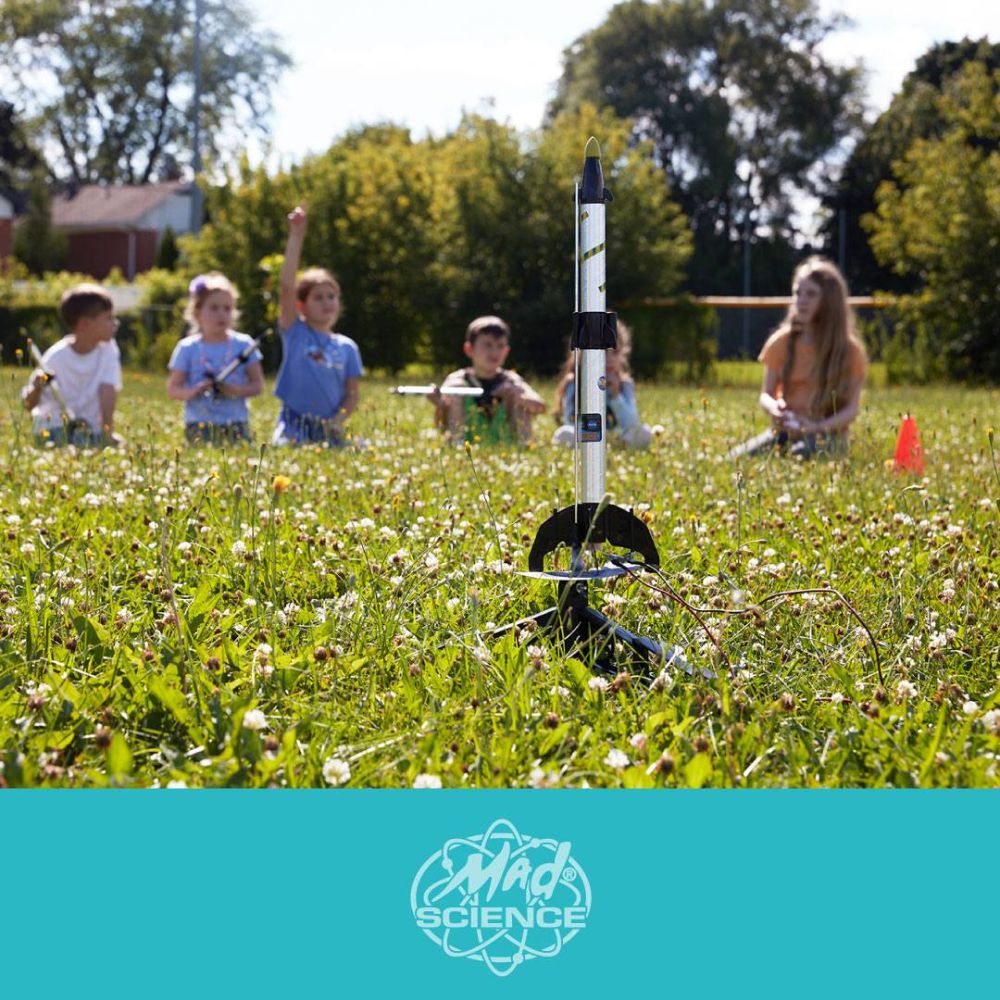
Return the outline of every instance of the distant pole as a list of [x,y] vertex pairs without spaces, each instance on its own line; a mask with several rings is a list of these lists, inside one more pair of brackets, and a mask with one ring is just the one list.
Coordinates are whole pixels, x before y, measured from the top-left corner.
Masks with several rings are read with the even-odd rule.
[[847,215],[845,207],[840,207],[839,212],[838,239],[838,266],[842,273],[845,271],[846,253],[846,221]]
[[[744,235],[743,242],[744,246],[743,261],[743,297],[750,297],[751,290],[751,206],[748,198],[744,223]],[[742,351],[745,358],[750,358],[750,309],[745,306],[743,310],[742,325]]]
[[203,217],[202,196],[198,181],[202,170],[201,149],[200,118],[202,85],[201,24],[203,9],[203,0],[194,0],[193,65],[194,82],[192,116],[192,167],[194,175],[191,202],[191,229],[197,233],[201,228]]

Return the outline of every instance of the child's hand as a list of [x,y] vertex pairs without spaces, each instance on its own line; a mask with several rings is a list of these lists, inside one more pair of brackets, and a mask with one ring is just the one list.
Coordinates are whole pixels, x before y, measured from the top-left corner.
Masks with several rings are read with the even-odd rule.
[[217,384],[217,390],[220,395],[229,398],[238,398],[241,394],[235,383],[222,382]]
[[306,207],[306,203],[302,202],[286,216],[290,233],[304,235],[308,221]]
[[619,396],[622,386],[622,379],[619,371],[608,370],[606,374],[606,390],[609,396]]
[[194,399],[212,389],[213,383],[211,379],[207,378],[203,378],[194,386],[190,390],[190,399]]
[[29,383],[32,390],[40,391],[49,383],[49,377],[40,369],[36,369],[33,374]]
[[807,421],[803,418],[801,418],[793,411],[783,407],[779,414],[778,421],[781,427],[785,430],[793,432],[800,432],[804,429],[804,425]]
[[507,379],[494,388],[492,393],[493,397],[502,401],[515,401],[523,395],[523,388],[512,380]]

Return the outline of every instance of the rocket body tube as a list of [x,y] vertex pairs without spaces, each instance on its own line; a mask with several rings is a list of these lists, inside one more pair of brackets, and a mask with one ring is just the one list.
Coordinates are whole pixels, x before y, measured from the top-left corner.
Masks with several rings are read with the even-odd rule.
[[[580,348],[579,371],[577,433],[579,437],[580,465],[580,501],[598,503],[605,495],[606,463],[606,351],[602,349]],[[580,312],[604,315],[606,302],[605,204],[581,203],[578,224],[580,228]]]
[[579,452],[578,489],[579,503],[596,505],[605,497],[606,465],[606,349],[617,346],[614,319],[606,310],[606,203],[612,197],[604,186],[599,144],[592,138],[587,142],[581,186],[579,192],[577,225],[579,253],[578,267],[579,289],[573,346],[578,351],[576,435]]

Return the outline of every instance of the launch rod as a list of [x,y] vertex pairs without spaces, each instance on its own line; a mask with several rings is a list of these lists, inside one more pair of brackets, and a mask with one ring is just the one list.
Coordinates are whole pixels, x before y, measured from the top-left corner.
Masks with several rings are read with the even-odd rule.
[[239,354],[220,371],[217,375],[212,378],[212,386],[203,393],[206,397],[218,394],[220,386],[243,364],[247,363],[259,347],[263,339],[271,333],[270,329],[256,338],[242,349]]
[[431,396],[436,392],[442,396],[481,397],[484,391],[481,386],[444,386],[440,387],[431,384],[427,385],[400,385],[390,388],[390,393],[398,395],[411,396]]
[[30,357],[46,379],[46,386],[52,393],[68,422],[73,422],[75,418],[55,380],[55,376],[45,369],[42,355],[38,347],[30,337],[27,341]]

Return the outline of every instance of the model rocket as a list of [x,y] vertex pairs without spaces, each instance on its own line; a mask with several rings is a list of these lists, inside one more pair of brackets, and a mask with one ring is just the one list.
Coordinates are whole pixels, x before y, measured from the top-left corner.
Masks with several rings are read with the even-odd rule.
[[607,503],[606,488],[607,415],[606,351],[617,346],[616,314],[606,311],[607,267],[606,228],[606,205],[613,199],[610,191],[605,187],[598,140],[592,136],[587,142],[581,181],[576,193],[576,297],[571,343],[575,356],[575,431],[574,440],[575,498],[573,506],[557,511],[541,525],[529,555],[529,570],[541,573],[545,556],[563,544],[572,548],[572,571],[579,577],[585,573],[583,559],[586,546],[605,542],[639,553],[647,564],[659,565],[658,553],[647,526],[629,511]]
[[[659,643],[625,629],[588,603],[588,583],[623,575],[631,567],[658,567],[660,558],[648,527],[629,510],[610,504],[606,489],[606,351],[617,346],[616,314],[606,311],[606,207],[612,196],[604,185],[599,143],[592,137],[587,141],[581,183],[576,189],[575,308],[571,340],[575,358],[574,469],[574,504],[554,512],[539,528],[530,551],[528,576],[558,581],[558,603],[515,624],[559,629],[567,651],[580,649],[596,670],[615,670],[615,642],[631,649],[631,658],[652,665],[664,663],[667,654]],[[587,566],[585,560],[605,545],[619,547],[634,555],[599,566]],[[545,570],[545,557],[564,545],[571,550],[569,571]]]

